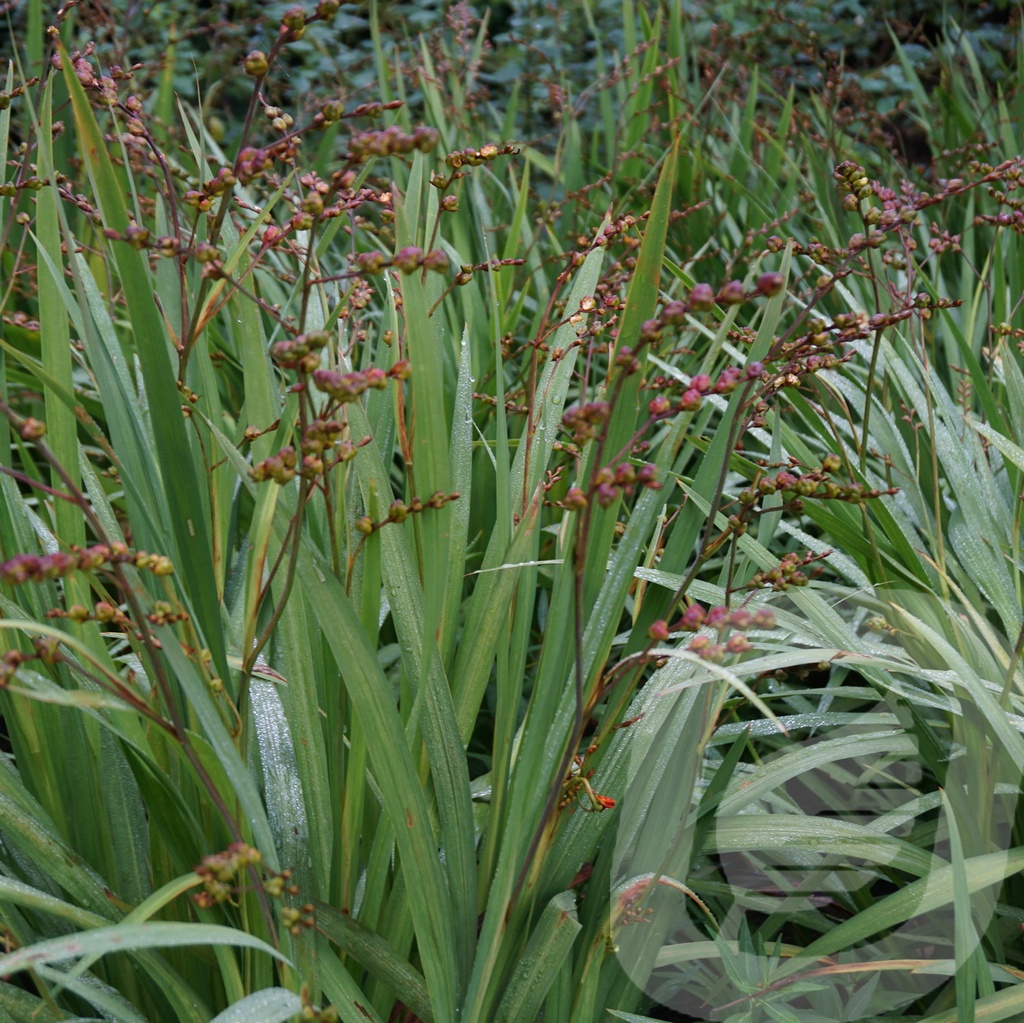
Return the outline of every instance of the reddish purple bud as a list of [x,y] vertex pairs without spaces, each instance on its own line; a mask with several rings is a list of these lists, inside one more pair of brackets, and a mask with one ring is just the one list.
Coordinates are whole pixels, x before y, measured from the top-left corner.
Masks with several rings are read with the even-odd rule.
[[744,631],[750,628],[753,623],[753,614],[749,611],[745,609],[738,609],[733,611],[729,618],[729,625],[733,628]]
[[662,313],[662,321],[663,325],[678,326],[684,325],[687,311],[686,303],[678,300],[674,300],[667,303],[664,307]]
[[700,604],[694,603],[688,607],[677,624],[678,628],[684,631],[697,631],[702,625],[706,616],[706,612]]
[[752,645],[746,637],[741,634],[733,634],[725,644],[725,648],[728,653],[737,654],[747,652],[753,649]]
[[717,299],[718,303],[724,305],[737,305],[743,303],[746,299],[746,294],[741,281],[737,280],[733,280],[724,285],[718,294]]
[[713,606],[708,611],[704,620],[704,625],[720,630],[728,624],[728,620],[730,616],[730,611],[727,607],[721,606]]
[[654,344],[660,341],[662,337],[662,325],[660,321],[656,319],[651,319],[646,321],[641,325],[640,334],[640,338],[641,342]]
[[648,630],[648,637],[653,640],[660,642],[666,641],[669,637],[670,633],[666,622],[661,618],[652,623]]
[[689,306],[692,311],[708,311],[712,309],[715,303],[715,295],[714,291],[709,284],[703,283],[698,283],[692,289],[689,300]]
[[655,464],[648,463],[639,468],[636,474],[636,482],[644,486],[654,489],[659,489],[661,484],[657,482],[658,474],[658,468]]
[[427,269],[437,273],[444,274],[448,272],[450,264],[448,255],[442,249],[436,249],[427,253],[423,260],[423,266]]
[[721,394],[727,394],[734,391],[743,372],[737,367],[731,366],[725,368],[720,375],[714,387],[715,392]]
[[702,399],[701,391],[691,388],[684,392],[680,400],[680,408],[684,411],[696,411],[700,407]]
[[414,272],[423,262],[424,255],[421,249],[413,246],[409,246],[398,251],[395,255],[392,262],[394,266],[404,273],[408,274]]
[[14,585],[26,582],[39,576],[40,568],[40,560],[38,556],[27,554],[17,554],[6,562],[0,565],[0,581]]
[[578,487],[573,487],[568,490],[562,503],[564,507],[570,510],[577,511],[584,509],[588,503],[587,498],[583,490]]
[[760,275],[756,283],[756,290],[761,294],[769,297],[778,294],[782,289],[784,285],[784,280],[782,274],[775,272],[767,272]]
[[387,264],[387,260],[383,253],[373,249],[373,251],[358,253],[355,257],[355,261],[358,267],[364,272],[375,275],[381,273]]

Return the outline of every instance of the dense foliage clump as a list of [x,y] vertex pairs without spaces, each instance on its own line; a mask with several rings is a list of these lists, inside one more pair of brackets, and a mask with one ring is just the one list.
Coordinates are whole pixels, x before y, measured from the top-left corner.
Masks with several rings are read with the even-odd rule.
[[947,10],[878,4],[511,5],[341,4],[236,7],[15,9],[0,98],[0,323],[0,921],[0,1019],[561,1021],[664,1017],[739,1021],[904,1018],[939,1023],[1020,1015],[1018,806],[1024,739],[1019,518],[1024,454],[1021,294],[1019,12],[1000,3]]

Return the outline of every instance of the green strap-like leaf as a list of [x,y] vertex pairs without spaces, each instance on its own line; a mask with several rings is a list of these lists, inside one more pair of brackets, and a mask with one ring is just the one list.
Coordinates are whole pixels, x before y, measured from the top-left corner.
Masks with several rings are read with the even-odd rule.
[[90,956],[99,956],[114,952],[128,952],[143,949],[166,948],[196,945],[227,945],[257,949],[285,963],[287,959],[266,943],[244,932],[219,925],[163,922],[122,925],[91,929],[71,935],[45,940],[0,956],[0,976],[5,977],[41,964],[53,964]]
[[301,999],[293,992],[278,987],[264,989],[249,995],[217,1015],[210,1023],[282,1023],[301,1011],[302,1005]]
[[547,904],[518,962],[499,1005],[495,1018],[496,1023],[532,1023],[540,1010],[545,996],[572,947],[581,928],[576,913],[575,894],[569,890],[558,894]]

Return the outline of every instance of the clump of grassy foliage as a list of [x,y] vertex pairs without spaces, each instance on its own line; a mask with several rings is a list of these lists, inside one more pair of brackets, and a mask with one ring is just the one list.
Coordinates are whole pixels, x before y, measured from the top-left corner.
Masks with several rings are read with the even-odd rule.
[[[624,4],[618,49],[596,47],[596,80],[583,96],[551,83],[552,141],[517,141],[518,92],[499,110],[482,91],[488,33],[465,6],[394,64],[378,25],[372,35],[380,96],[280,100],[290,49],[333,23],[339,3],[285,9],[270,44],[235,54],[246,100],[231,131],[173,93],[173,79],[104,65],[68,23],[29,39],[3,82],[0,343],[0,696],[4,749],[0,765],[0,1019],[535,1021],[635,1020],[658,1005],[733,1021],[869,1018],[884,1012],[932,1022],[1011,1019],[1022,1012],[1017,790],[1024,764],[1019,513],[1024,451],[1019,197],[1021,101],[1009,69],[994,96],[967,36],[947,65],[939,111],[897,40],[893,43],[931,159],[919,174],[865,141],[838,67],[822,90],[799,95],[689,61],[689,22]],[[871,818],[835,817],[850,789]],[[795,867],[815,873],[797,901],[787,900]]]

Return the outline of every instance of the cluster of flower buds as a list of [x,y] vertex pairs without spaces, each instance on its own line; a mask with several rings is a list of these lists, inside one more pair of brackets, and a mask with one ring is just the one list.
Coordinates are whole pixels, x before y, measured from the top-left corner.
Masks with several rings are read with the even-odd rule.
[[866,483],[856,482],[842,484],[828,478],[830,473],[837,471],[841,464],[840,456],[832,454],[823,458],[821,469],[801,473],[785,470],[760,478],[754,486],[745,489],[737,496],[743,507],[753,507],[765,496],[780,494],[788,501],[799,501],[806,498],[843,501],[854,503],[896,493],[896,488],[883,489],[873,488]]
[[[591,481],[590,492],[593,497],[602,508],[610,508],[624,495],[631,495],[637,486],[649,489],[660,489],[663,485],[657,480],[658,472],[657,466],[647,463],[638,468],[629,463],[621,463],[617,467],[605,466],[598,470]],[[587,494],[579,487],[571,487],[559,505],[569,510],[578,511],[586,507],[589,502]]]
[[292,871],[286,868],[279,873],[270,875],[263,883],[263,888],[270,897],[277,899],[286,895],[294,897],[299,894],[299,887],[291,883]]
[[819,554],[807,554],[802,557],[794,551],[785,554],[776,568],[756,572],[747,587],[751,589],[759,589],[769,585],[776,592],[783,591],[791,587],[801,587],[807,585],[811,577],[821,572],[820,566],[809,574],[803,570],[808,566],[827,557],[831,552],[827,551]]
[[321,418],[316,418],[307,425],[303,432],[300,447],[303,454],[320,454],[331,449],[337,444],[344,429],[343,425],[337,420],[325,420]]
[[297,456],[295,448],[291,444],[283,447],[275,454],[254,465],[250,471],[251,478],[256,482],[264,482],[270,480],[282,486],[293,480],[297,472]]
[[324,330],[318,330],[301,334],[294,338],[274,343],[270,349],[271,358],[282,368],[295,369],[303,373],[313,372],[319,365],[320,360],[319,351],[329,343],[331,336],[329,332]]
[[450,264],[447,254],[441,249],[425,251],[412,245],[401,249],[390,259],[377,250],[359,253],[354,257],[354,261],[360,272],[377,276],[387,268],[392,266],[409,275],[419,269],[426,269],[443,274],[448,272]]
[[609,402],[597,401],[570,407],[562,416],[561,425],[566,432],[570,433],[577,444],[582,444],[596,436],[598,427],[605,421],[610,411]]
[[0,90],[0,111],[6,110],[10,106],[11,100],[23,94],[28,87],[39,82],[38,76],[33,78],[15,87],[9,91]]
[[385,390],[389,378],[395,376],[394,369],[386,371],[378,367],[371,367],[365,370],[345,372],[324,369],[313,372],[313,382],[316,388],[342,404],[354,401],[368,389]]
[[897,635],[899,631],[897,627],[893,625],[881,616],[876,616],[866,620],[864,624],[869,631],[875,633],[883,633],[890,636]]
[[440,136],[436,129],[418,125],[410,135],[393,124],[387,128],[356,133],[350,136],[348,158],[351,163],[362,164],[376,157],[407,155],[415,151],[427,154],[436,147]]
[[304,36],[307,23],[321,20],[330,24],[340,7],[340,0],[319,0],[316,6],[314,15],[309,17],[301,6],[292,6],[283,12],[279,29],[279,35],[290,41],[301,40]]
[[146,615],[147,622],[155,626],[165,626],[189,620],[189,615],[182,611],[176,610],[169,601],[158,600],[153,603],[150,613]]
[[122,543],[116,542],[111,544],[97,544],[84,549],[74,548],[66,552],[60,551],[47,555],[19,554],[0,564],[0,582],[13,585],[29,582],[42,582],[53,579],[66,577],[76,571],[96,571],[109,564],[130,564],[140,569],[148,570],[159,576],[171,575],[174,570],[173,564],[168,557],[143,551],[133,551]]
[[474,167],[493,160],[500,156],[517,154],[518,150],[513,146],[507,144],[501,147],[493,143],[489,143],[477,149],[469,148],[449,153],[445,158],[446,165],[454,170],[465,166]]
[[697,635],[686,648],[703,659],[716,663],[723,661],[727,655],[736,655],[748,652],[753,648],[745,633],[752,629],[773,629],[776,623],[774,612],[769,608],[761,607],[752,612],[744,608],[733,609],[723,606],[714,606],[706,610],[700,605],[695,603],[688,606],[681,618],[671,625],[660,619],[652,623],[648,630],[648,637],[655,642],[665,642],[675,632],[696,632],[703,628],[713,630],[717,635],[718,642],[707,634]]
[[[88,58],[92,53],[92,44],[84,52],[76,51],[70,55],[74,72],[83,88],[96,94],[100,103],[105,106],[115,106],[118,100],[116,80],[130,76],[115,65],[110,68],[111,76],[97,76]],[[53,66],[59,70],[62,66],[61,52],[57,49],[51,59]],[[48,31],[51,36],[58,35],[58,29],[52,25]]]
[[[717,306],[737,305],[755,297],[768,297],[778,294],[784,286],[784,277],[776,272],[765,272],[758,277],[752,290],[748,291],[739,280],[727,282],[717,293],[708,283],[695,283],[687,300],[674,299],[663,306],[660,316],[644,321],[640,327],[636,350],[627,346],[620,346],[615,353],[615,363],[628,374],[639,372],[642,368],[642,362],[637,356],[638,349],[644,345],[657,346],[664,340],[667,329],[685,326],[688,318],[692,313],[711,311]],[[683,410],[694,410],[699,407],[701,395],[713,389],[717,393],[730,393],[742,378],[754,379],[764,371],[759,362],[742,369],[733,366],[726,369],[713,388],[709,379],[703,387],[698,382],[689,388],[682,406]],[[596,308],[593,299],[584,299],[579,316]],[[670,408],[666,408],[654,415],[664,415]]]
[[975,217],[975,221],[986,223],[999,227],[1009,227],[1018,233],[1024,233],[1024,212],[1020,209],[1015,209],[1010,212],[1002,212],[998,214],[980,214]]
[[874,194],[874,190],[863,166],[848,160],[840,163],[834,168],[833,175],[841,192],[854,198],[853,208],[857,208],[859,201],[871,198]]
[[[724,368],[717,379],[713,381],[707,374],[698,374],[692,377],[678,398],[674,401],[665,394],[659,394],[648,403],[648,414],[657,420],[681,412],[694,412],[700,409],[705,396],[713,394],[727,395],[732,393],[743,381],[754,381],[760,379],[765,371],[764,363],[754,361],[743,367],[728,366]],[[649,386],[656,388],[672,387],[676,381],[660,377],[654,377]]]
[[19,190],[40,191],[47,183],[47,179],[35,175],[23,176],[16,182],[8,182],[0,183],[0,197],[12,197],[16,196]]
[[[642,905],[644,900],[650,892],[653,881],[648,877],[627,886],[619,895],[618,908],[619,913],[618,922],[621,926],[628,926],[640,923],[649,923],[654,913],[654,907]],[[609,951],[618,952],[618,947],[610,944],[611,938],[609,935]]]
[[[175,236],[153,236],[149,230],[132,222],[121,232],[111,228],[102,229],[103,236],[109,240],[124,242],[139,251],[146,250],[161,258],[170,258],[189,251]],[[218,267],[222,266],[219,260],[220,252],[216,247],[207,242],[199,242],[191,253],[199,263],[208,265],[213,263]],[[208,210],[213,203],[204,198],[198,199],[193,198],[203,194],[198,192],[186,193],[185,202],[202,210]],[[209,272],[204,265],[204,273]]]
[[[351,461],[356,455],[358,449],[372,439],[368,437],[357,443],[348,438],[339,438],[345,427],[336,420],[325,420],[318,418],[310,422],[303,431],[300,446],[303,457],[300,470],[301,475],[313,479],[323,474],[326,468],[330,468],[337,464]],[[324,455],[331,452],[335,453],[329,464],[325,464]]]
[[194,872],[203,880],[203,890],[193,895],[193,899],[200,908],[211,908],[232,899],[239,888],[239,874],[262,863],[262,855],[257,849],[240,842],[232,843],[225,851],[205,856]]
[[201,190],[195,190],[184,193],[183,200],[186,204],[202,210],[209,209],[212,203],[212,199],[222,196],[231,190],[238,180],[233,170],[229,167],[221,167],[215,176],[203,183]]
[[[47,612],[47,618],[64,618],[77,623],[82,623],[86,621],[94,621],[103,625],[111,624],[124,629],[131,627],[131,621],[122,610],[106,601],[97,601],[91,610],[83,605],[77,604],[73,605],[66,610],[60,609],[52,609]],[[187,615],[181,614],[174,620],[187,620]],[[166,604],[159,601],[153,606]]]
[[918,192],[906,183],[899,193],[867,178],[864,168],[851,161],[844,161],[834,168],[833,175],[839,188],[844,194],[843,207],[851,212],[861,210],[861,203],[872,198],[879,200],[881,205],[872,205],[863,210],[863,218],[866,223],[877,228],[876,234],[867,236],[856,235],[850,239],[850,251],[857,251],[865,247],[876,247],[881,244],[884,232],[916,223],[921,209],[964,189],[964,183],[958,179],[947,181],[939,196]]
[[[519,258],[511,259],[496,259],[475,264],[461,264],[454,281],[455,286],[463,286],[471,280],[474,273],[481,271],[496,271],[505,266],[519,266],[524,265],[524,260]],[[540,342],[536,347],[546,352],[547,346]]]
[[[784,277],[776,272],[765,272],[759,276],[752,290],[748,291],[740,280],[729,281],[717,291],[707,283],[695,283],[687,300],[676,299],[666,302],[658,317],[644,321],[641,325],[637,344],[656,346],[664,339],[666,329],[685,326],[689,316],[694,313],[711,311],[717,306],[737,305],[756,297],[769,297],[779,293],[784,286]],[[620,348],[617,353],[617,363],[631,373],[638,371],[641,367],[632,350]],[[585,299],[581,306],[581,312],[591,312],[595,307],[593,299]]]
[[0,658],[0,688],[6,687],[13,678],[21,664],[36,657],[18,650],[13,649],[5,652]]
[[282,926],[293,936],[298,937],[304,929],[312,929],[315,925],[315,906],[309,902],[301,907],[282,907],[280,911],[280,918]]
[[404,522],[410,514],[418,514],[428,508],[437,509],[452,501],[457,500],[461,495],[457,492],[448,494],[438,491],[425,500],[418,497],[413,497],[408,504],[401,500],[397,499],[391,503],[387,517],[376,523],[370,516],[365,515],[357,519],[354,524],[356,530],[363,535],[369,535],[388,524]]
[[18,650],[10,650],[0,657],[0,688],[6,687],[15,675],[22,664],[34,660],[38,660],[47,665],[55,665],[64,658],[60,651],[61,641],[57,636],[39,635],[32,639],[34,653],[28,653]]
[[716,606],[706,609],[698,603],[691,603],[675,623],[670,625],[663,619],[656,620],[648,629],[648,638],[663,643],[675,632],[696,632],[703,628],[711,628],[720,636],[729,631],[743,633],[753,628],[760,629],[771,629],[775,627],[776,621],[774,613],[770,608],[762,607],[752,612],[745,608],[733,609],[723,606]]
[[279,132],[284,133],[289,131],[294,125],[294,118],[288,113],[281,108],[273,105],[266,105],[263,109],[264,114],[270,122],[272,128]]
[[243,184],[249,184],[267,170],[273,167],[275,159],[275,148],[244,147],[238,155],[235,166],[235,173],[237,180]]
[[330,100],[322,105],[319,112],[325,122],[333,122],[345,118],[377,117],[385,111],[399,109],[403,104],[401,100],[386,102],[374,101],[360,104],[348,111],[339,100]]

